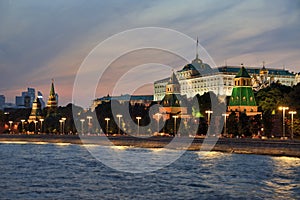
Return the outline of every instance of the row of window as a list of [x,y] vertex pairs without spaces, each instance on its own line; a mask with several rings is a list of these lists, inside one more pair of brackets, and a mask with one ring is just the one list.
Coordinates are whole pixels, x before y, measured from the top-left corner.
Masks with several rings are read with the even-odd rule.
[[[246,97],[244,95],[242,98],[243,101],[246,101]],[[239,96],[236,96],[236,100],[239,100]],[[250,101],[253,101],[253,97],[250,97]],[[234,97],[231,97],[231,100],[234,100]]]

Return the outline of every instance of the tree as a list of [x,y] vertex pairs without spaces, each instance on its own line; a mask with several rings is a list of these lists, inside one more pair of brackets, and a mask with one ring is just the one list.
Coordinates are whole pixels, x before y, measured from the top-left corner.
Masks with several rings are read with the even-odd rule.
[[238,120],[235,112],[232,112],[229,116],[227,121],[228,133],[228,134],[233,136],[237,136],[239,132],[238,131]]

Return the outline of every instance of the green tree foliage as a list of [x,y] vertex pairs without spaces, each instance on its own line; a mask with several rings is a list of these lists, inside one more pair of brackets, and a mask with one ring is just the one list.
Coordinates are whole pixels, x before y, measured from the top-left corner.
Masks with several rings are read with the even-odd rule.
[[236,112],[232,112],[228,117],[227,122],[227,126],[228,134],[232,136],[237,136],[239,134],[238,129],[238,119],[235,113]]
[[261,90],[256,93],[256,100],[259,107],[259,110],[262,111],[263,117],[262,121],[263,121],[264,128],[266,135],[271,135],[274,127],[273,120],[274,122],[274,116],[278,111],[278,107],[281,105],[289,105],[288,98],[287,99],[289,92],[293,89],[290,87],[282,85],[279,83],[274,83],[269,87],[265,88]]

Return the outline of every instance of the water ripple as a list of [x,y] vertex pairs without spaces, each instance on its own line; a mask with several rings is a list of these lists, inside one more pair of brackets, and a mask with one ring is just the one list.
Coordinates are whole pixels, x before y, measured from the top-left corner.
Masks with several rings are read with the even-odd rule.
[[[0,148],[0,178],[1,182],[0,199],[7,199],[300,199],[300,158],[275,157],[256,155],[229,154],[214,152],[187,152],[173,164],[154,172],[143,174],[122,173],[106,166],[94,159],[84,147],[79,145],[68,145],[64,146],[52,144],[11,144],[1,143]],[[155,150],[148,149],[116,148],[116,154],[120,151],[142,151],[146,152]],[[155,151],[157,154],[166,152]]]

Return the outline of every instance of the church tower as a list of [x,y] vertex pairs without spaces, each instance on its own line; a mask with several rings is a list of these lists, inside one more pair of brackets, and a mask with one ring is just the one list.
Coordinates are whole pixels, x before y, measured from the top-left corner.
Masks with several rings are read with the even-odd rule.
[[263,62],[263,66],[261,70],[260,71],[260,75],[261,83],[264,84],[267,82],[268,76],[268,71],[265,67],[265,62]]
[[180,85],[178,80],[174,72],[173,72],[169,80],[167,85],[166,86],[166,94],[180,94]]
[[180,85],[178,80],[174,72],[173,72],[166,86],[166,93],[160,104],[163,105],[161,106],[159,112],[161,113],[165,113],[164,116],[165,119],[169,119],[172,115],[177,115],[179,114],[182,118],[182,116],[187,114],[187,109],[185,99],[186,98],[181,95],[180,89]]
[[38,121],[42,118],[42,111],[41,106],[42,108],[41,103],[39,97],[37,96],[34,101],[32,105],[32,108],[31,113],[28,120],[29,123],[33,122]]
[[244,112],[248,116],[254,116],[262,113],[258,112],[258,106],[257,106],[252,88],[251,82],[251,78],[246,69],[242,66],[242,67],[236,76],[234,80],[235,85],[233,89],[228,108],[228,112],[235,112],[239,113]]
[[47,106],[45,107],[50,108],[57,108],[57,94],[55,92],[54,85],[54,81],[52,78],[52,83],[49,96],[47,104]]

